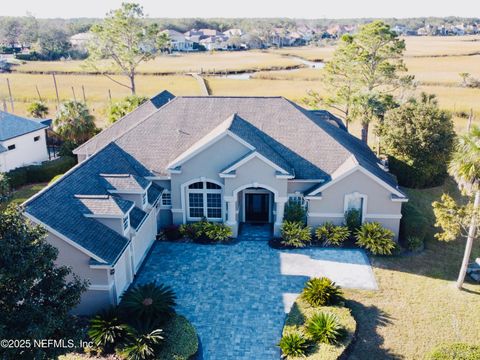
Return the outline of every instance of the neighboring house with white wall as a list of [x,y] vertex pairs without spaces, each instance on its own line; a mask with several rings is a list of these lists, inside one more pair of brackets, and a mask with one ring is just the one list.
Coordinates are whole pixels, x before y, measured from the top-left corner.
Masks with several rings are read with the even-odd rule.
[[46,130],[48,126],[40,122],[22,117],[6,112],[0,111],[0,172],[7,172],[16,168],[28,165],[38,164],[49,159],[46,138]]
[[168,29],[163,31],[168,37],[170,42],[170,48],[172,51],[185,52],[189,52],[194,51],[194,42],[186,38],[186,36],[178,31]]
[[115,303],[131,281],[155,237],[156,229],[164,226],[198,221],[203,217],[228,224],[236,237],[243,223],[252,222],[271,223],[275,237],[279,235],[286,202],[290,199],[300,202],[307,208],[307,224],[314,226],[330,221],[341,224],[346,210],[354,208],[361,212],[363,221],[378,221],[398,235],[402,203],[408,199],[368,146],[347,132],[341,121],[326,111],[309,111],[282,97],[243,97],[189,96],[175,97],[165,90],[75,150],[80,163],[58,181],[25,203],[26,217],[48,229],[48,240],[60,249],[59,263],[72,265],[73,271],[90,280],[91,284],[78,311],[94,311],[104,304]]

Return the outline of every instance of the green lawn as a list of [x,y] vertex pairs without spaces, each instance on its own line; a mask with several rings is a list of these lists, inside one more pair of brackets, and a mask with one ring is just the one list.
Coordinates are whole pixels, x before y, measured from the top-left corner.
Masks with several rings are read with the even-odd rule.
[[15,204],[19,205],[38,192],[44,188],[48,184],[44,183],[40,183],[36,184],[32,184],[22,187],[15,191],[9,201],[5,203],[0,203],[0,211],[4,210],[9,204]]
[[[379,291],[370,291],[350,290],[346,291],[349,302],[358,325],[358,336],[349,359],[420,359],[433,347],[442,342],[459,342],[480,343],[480,285],[467,282],[463,291],[456,290],[454,283],[460,266],[464,248],[464,240],[448,243],[440,242],[430,236],[423,253],[416,255],[387,258],[375,257],[371,259],[375,274],[379,287]],[[459,195],[452,181],[448,181],[444,186],[425,190],[416,190],[406,189],[410,197],[410,201],[418,204],[433,225],[434,218],[430,203],[439,198],[444,191]],[[480,256],[480,242],[476,241],[472,258]]]

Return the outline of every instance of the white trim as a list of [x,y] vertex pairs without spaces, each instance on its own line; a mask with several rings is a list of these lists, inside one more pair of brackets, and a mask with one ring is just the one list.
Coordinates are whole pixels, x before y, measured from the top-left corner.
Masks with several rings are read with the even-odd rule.
[[110,291],[112,289],[113,285],[114,284],[111,284],[107,285],[89,285],[88,290],[99,291]]
[[304,199],[307,200],[320,200],[324,197],[320,196],[304,196]]
[[309,217],[316,217],[333,218],[344,218],[345,215],[342,213],[322,213],[308,212],[307,215]]
[[307,183],[314,182],[314,183],[318,182],[322,183],[325,182],[325,179],[292,179],[291,182]]
[[402,214],[369,214],[367,213],[365,217],[365,218],[372,219],[394,219],[398,220],[402,218]]
[[171,177],[168,175],[160,175],[156,176],[147,176],[144,178],[151,181],[156,180],[171,180]]
[[407,198],[396,198],[392,196],[391,199],[392,202],[407,202],[410,200]]
[[284,176],[291,176],[287,171],[271,161],[256,151],[253,151],[248,155],[244,157],[226,169],[221,172],[223,174],[227,174],[235,170],[255,157],[264,162],[276,170],[282,172]]
[[104,264],[89,264],[89,267],[92,269],[113,269],[114,267],[115,266]]
[[[216,193],[220,193],[221,197],[221,205],[222,217],[217,219],[218,218],[212,218],[212,219],[224,221],[225,219],[225,203],[223,200],[224,188],[224,184],[215,180],[201,176],[203,177],[192,179],[182,184],[181,185],[181,211],[183,214],[183,223],[187,223],[187,217],[189,221],[190,220],[195,221],[200,220],[200,218],[193,218],[189,217],[189,205],[187,202],[186,196],[188,187],[190,185],[197,182],[205,182],[203,183],[209,182],[213,183],[221,187],[221,189],[216,191]],[[178,209],[172,209],[172,212],[177,212]],[[206,203],[206,199],[204,199],[204,206]],[[208,189],[202,189],[205,191]]]
[[277,174],[276,177],[278,179],[293,179],[294,177],[293,175],[285,174]]
[[178,209],[172,209],[174,208],[170,209],[172,213],[183,213],[184,211],[182,208]]
[[233,193],[233,198],[236,198],[239,192],[243,190],[251,187],[255,189],[258,188],[263,188],[270,191],[274,194],[274,201],[280,201],[280,199],[284,199],[279,197],[279,192],[271,186],[254,182],[255,183],[245,184],[243,185],[234,190],[233,189],[232,195]]
[[232,174],[228,174],[220,173],[218,174],[220,178],[236,178],[237,174],[236,176],[236,173]]
[[230,131],[226,130],[204,143],[200,145],[199,144],[204,138],[200,139],[196,144],[194,144],[170,163],[167,166],[168,169],[174,169],[180,166],[200,153],[224,138],[229,135],[232,139],[236,140],[246,147],[251,150],[255,149],[253,146]]
[[114,194],[129,194],[138,195],[142,194],[147,190],[148,190],[148,186],[147,189],[146,189],[142,191],[132,190],[107,190],[109,193]]
[[167,169],[168,173],[169,171],[170,177],[173,174],[180,174],[182,173],[181,169]]
[[45,229],[66,242],[84,253],[97,261],[101,263],[105,263],[106,265],[106,261],[105,261],[96,255],[86,249],[67,237],[52,228],[32,215],[27,212],[24,212],[24,215],[32,221],[44,227]]
[[397,195],[403,198],[406,196],[399,191],[399,190],[394,188],[370,172],[359,165],[355,165],[354,167],[343,173],[341,175],[322,186],[309,193],[308,195],[315,195],[320,192],[321,192],[358,170],[360,171],[385,188]]

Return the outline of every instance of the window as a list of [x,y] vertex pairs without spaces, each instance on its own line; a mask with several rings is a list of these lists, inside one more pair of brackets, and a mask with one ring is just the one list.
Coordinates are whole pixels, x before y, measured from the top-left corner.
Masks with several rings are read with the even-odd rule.
[[367,197],[366,195],[357,192],[345,195],[344,207],[344,211],[346,212],[350,210],[357,210],[361,213],[360,214],[362,221],[363,221],[366,208],[366,203]]
[[161,204],[162,206],[167,207],[171,206],[172,204],[171,197],[171,193],[167,190],[165,190],[162,195]]
[[34,142],[36,142],[40,140],[40,136],[35,136],[34,138]]
[[289,194],[289,201],[292,202],[296,203],[304,207],[306,206],[306,203],[304,198],[302,194],[300,193],[295,193],[293,194]]
[[11,144],[13,145],[9,145],[8,148],[9,152],[11,150],[13,150],[17,147],[16,146],[15,144]]
[[209,182],[197,182],[189,185],[187,190],[188,208],[188,218],[191,220],[198,220],[203,217],[214,220],[218,220],[222,219],[222,187],[217,184]]
[[147,202],[147,193],[145,193],[147,192],[143,193],[142,198],[142,203],[144,206]]
[[123,226],[124,230],[127,230],[129,226],[129,217],[127,214],[127,216],[123,218]]

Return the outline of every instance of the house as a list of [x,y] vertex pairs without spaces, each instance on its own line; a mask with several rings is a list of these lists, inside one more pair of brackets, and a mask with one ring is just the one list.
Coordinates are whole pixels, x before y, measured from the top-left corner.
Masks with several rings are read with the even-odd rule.
[[229,38],[223,35],[219,35],[221,36],[210,36],[204,39],[200,40],[200,44],[204,46],[206,50],[228,50],[229,48]]
[[49,126],[44,123],[22,117],[2,111],[0,111],[0,172],[7,172],[16,168],[33,164],[38,164],[49,159],[47,148],[46,135],[46,130]]
[[307,211],[307,222],[312,227],[328,221],[342,223],[345,211],[358,208],[364,221],[377,221],[398,234],[402,203],[408,199],[369,148],[347,132],[342,122],[327,111],[309,111],[282,97],[260,97],[174,96],[165,90],[75,150],[79,164],[55,182],[24,204],[26,217],[48,229],[48,240],[59,249],[59,263],[71,265],[75,273],[90,280],[90,287],[83,297],[78,312],[93,311],[117,301],[134,277],[155,237],[157,229],[174,224],[194,222],[206,217],[211,221],[223,222],[232,228],[235,237],[241,232],[243,222],[270,223],[275,236],[279,236],[283,218],[285,204],[290,200],[299,202]]
[[88,43],[93,39],[94,39],[95,35],[93,33],[89,32],[81,32],[83,33],[78,33],[70,37],[69,41],[73,48],[81,51],[85,51],[87,48]]
[[170,49],[173,51],[185,52],[189,52],[194,51],[194,42],[186,38],[185,35],[177,31],[173,30],[168,30],[168,29],[161,32],[167,34],[168,37],[170,41]]
[[223,36],[224,35],[230,38],[233,37],[240,37],[245,34],[243,32],[241,29],[231,28],[233,29],[229,29],[223,32]]

